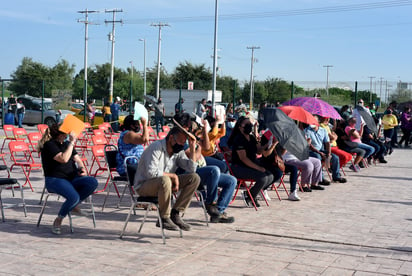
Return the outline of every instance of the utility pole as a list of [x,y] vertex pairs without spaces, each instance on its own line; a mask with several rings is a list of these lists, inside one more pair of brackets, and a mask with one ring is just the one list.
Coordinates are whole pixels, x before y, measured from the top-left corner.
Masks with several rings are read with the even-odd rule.
[[328,98],[329,96],[329,91],[328,93],[329,85],[329,68],[333,67],[333,65],[326,65],[322,66],[327,68],[327,72],[326,87],[326,92]]
[[372,76],[367,77],[370,78],[370,96],[369,103],[373,102],[372,101],[372,80],[376,77]]
[[85,36],[84,57],[84,81],[83,92],[84,112],[84,121],[86,122],[86,116],[87,92],[87,79],[88,73],[87,75],[88,59],[88,55],[87,57],[88,51],[88,25],[93,23],[88,22],[88,14],[91,13],[96,13],[100,11],[90,11],[86,9],[87,10],[82,11],[78,11],[78,13],[85,14],[85,20],[78,20],[79,23],[84,23],[85,25]]
[[249,108],[251,112],[253,108],[253,93],[254,83],[253,69],[253,65],[255,61],[254,56],[254,50],[256,49],[260,49],[260,47],[258,46],[249,46],[246,48],[252,50],[251,59],[251,68],[250,85],[250,99]]
[[217,42],[218,35],[217,37],[218,29],[218,0],[215,0],[215,9],[214,28],[214,43],[213,62],[213,66],[212,85],[212,103],[211,114],[214,118],[215,114],[215,98],[216,88],[217,60],[218,58],[217,53],[218,49]]
[[383,77],[380,77],[380,107],[382,103],[382,83]]
[[158,48],[157,67],[157,76],[156,93],[156,99],[158,99],[160,94],[160,66],[161,62],[160,62],[161,44],[161,31],[162,27],[169,27],[171,26],[167,23],[162,23],[160,22],[156,24],[152,22],[151,26],[156,27],[158,27],[159,30],[158,35]]
[[123,10],[121,9],[115,9],[111,10],[105,10],[106,13],[112,13],[113,18],[111,19],[113,20],[105,20],[105,24],[107,24],[111,23],[112,25],[112,31],[109,35],[109,39],[112,43],[111,56],[111,66],[110,83],[110,87],[109,102],[112,103],[113,101],[113,89],[114,69],[114,56],[115,36],[115,23],[119,23],[123,24],[123,20],[117,20],[116,22],[115,17],[117,12],[123,12]]
[[146,39],[139,39],[139,41],[143,41],[144,43],[144,66],[143,64],[144,68],[144,97],[143,102],[146,103],[146,97],[145,99],[146,93]]

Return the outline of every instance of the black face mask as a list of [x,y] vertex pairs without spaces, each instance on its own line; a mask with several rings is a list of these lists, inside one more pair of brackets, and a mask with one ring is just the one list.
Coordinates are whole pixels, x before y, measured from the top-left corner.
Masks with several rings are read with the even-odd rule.
[[247,124],[243,127],[245,135],[246,134],[248,134],[252,132],[252,128],[253,128],[252,124],[248,123],[250,124]]
[[178,153],[184,149],[184,145],[181,145],[177,143],[172,146],[173,153]]

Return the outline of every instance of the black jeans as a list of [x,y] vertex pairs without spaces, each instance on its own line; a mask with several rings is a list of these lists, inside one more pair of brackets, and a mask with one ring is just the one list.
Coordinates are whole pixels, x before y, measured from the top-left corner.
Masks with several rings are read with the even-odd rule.
[[241,179],[252,179],[256,181],[256,183],[251,187],[250,192],[253,198],[257,198],[256,197],[261,190],[264,189],[268,188],[274,181],[274,177],[272,173],[270,171],[266,170],[265,172],[261,172],[257,170],[247,167],[240,165],[232,165],[232,171],[235,177]]

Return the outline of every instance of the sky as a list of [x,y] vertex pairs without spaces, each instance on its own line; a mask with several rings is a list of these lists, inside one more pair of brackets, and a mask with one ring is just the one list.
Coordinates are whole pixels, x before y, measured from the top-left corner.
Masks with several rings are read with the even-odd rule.
[[[412,53],[411,49],[412,0],[394,0],[390,1],[364,0],[218,0],[218,16],[217,39],[219,75],[230,75],[244,83],[250,80],[252,50],[246,48],[253,46],[261,48],[254,50],[253,76],[257,80],[277,78],[303,85],[314,82],[321,85],[328,79],[330,84],[336,82],[353,88],[355,80],[369,88],[370,79],[375,84],[387,81],[394,84],[400,81],[412,83]],[[158,44],[158,28],[150,25],[162,22],[171,25],[162,28],[161,63],[170,74],[179,63],[187,61],[197,65],[205,64],[208,69],[213,67],[214,26],[215,22],[215,0],[120,0],[116,1],[100,0],[16,0],[3,2],[0,11],[0,23],[2,27],[1,59],[0,76],[4,79],[9,78],[19,65],[24,57],[30,57],[35,61],[51,67],[63,59],[76,66],[76,73],[84,67],[85,24],[77,21],[85,20],[84,14],[78,13],[87,9],[101,12],[89,14],[88,66],[111,62],[111,42],[107,39],[113,24],[105,24],[105,20],[113,20],[112,13],[105,13],[105,10],[121,9],[114,20],[124,22],[115,24],[115,66],[124,69],[133,65],[136,70],[143,71],[144,45],[142,39],[146,40],[146,67],[153,67],[157,64]]]

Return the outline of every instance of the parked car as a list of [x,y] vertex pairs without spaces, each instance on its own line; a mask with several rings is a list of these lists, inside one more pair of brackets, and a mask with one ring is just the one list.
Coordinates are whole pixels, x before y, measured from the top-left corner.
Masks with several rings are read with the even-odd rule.
[[[43,109],[42,106],[42,99],[34,97],[27,95],[17,97],[17,101],[21,100],[25,107],[25,115],[23,120],[23,124],[32,125],[40,124],[44,123],[50,126],[56,122],[56,110],[53,109],[53,102],[49,99],[44,99],[43,104]],[[60,117],[60,121],[64,120],[65,116],[70,113],[71,115],[71,111],[62,111],[62,115]],[[43,112],[43,122],[42,119],[42,110]]]
[[[97,126],[103,123],[104,121],[103,115],[101,109],[96,109],[95,113],[94,122],[94,126]],[[75,114],[74,116],[78,118],[83,121],[84,121],[84,109],[79,109]],[[121,111],[119,117],[119,123],[122,124],[126,116],[130,113]],[[87,120],[87,115],[86,117],[86,122]]]

